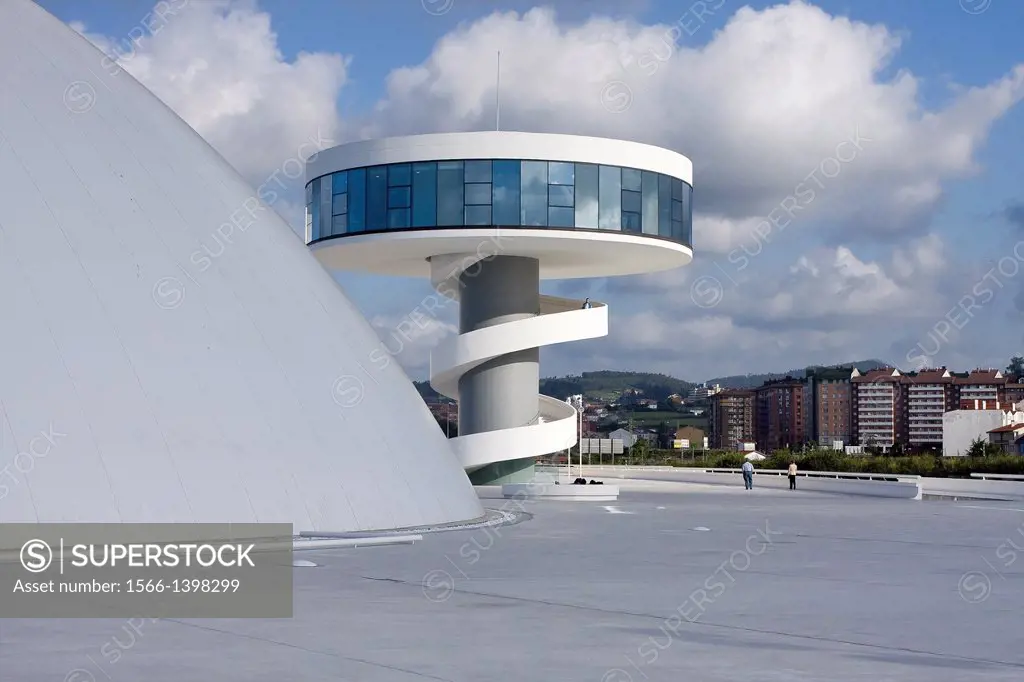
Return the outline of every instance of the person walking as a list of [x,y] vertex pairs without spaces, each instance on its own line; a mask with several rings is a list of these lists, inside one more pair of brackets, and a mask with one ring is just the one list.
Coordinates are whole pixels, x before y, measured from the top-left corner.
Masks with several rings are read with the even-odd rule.
[[795,462],[791,462],[788,468],[789,488],[792,490],[796,489],[796,484],[797,466]]
[[742,466],[742,473],[744,481],[745,489],[751,490],[753,486],[753,479],[754,467],[750,461],[745,461]]

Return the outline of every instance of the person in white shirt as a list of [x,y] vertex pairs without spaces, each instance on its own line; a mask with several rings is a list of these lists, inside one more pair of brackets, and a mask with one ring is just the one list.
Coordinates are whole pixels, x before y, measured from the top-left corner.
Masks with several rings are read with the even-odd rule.
[[753,485],[753,478],[754,468],[751,462],[748,460],[743,463],[742,467],[742,471],[745,487],[748,490],[752,489]]
[[791,490],[796,489],[796,484],[797,466],[795,462],[791,462],[789,465],[788,470],[789,486]]

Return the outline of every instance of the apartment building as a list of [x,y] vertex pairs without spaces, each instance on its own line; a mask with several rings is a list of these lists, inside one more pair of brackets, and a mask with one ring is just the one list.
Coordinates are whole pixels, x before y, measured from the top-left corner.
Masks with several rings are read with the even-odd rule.
[[935,369],[923,369],[917,372],[904,375],[901,384],[906,406],[906,422],[898,441],[908,443],[911,448],[941,448],[943,441],[943,414],[959,407],[958,394],[954,375],[944,367]]
[[860,374],[856,368],[825,368],[815,367],[806,369],[807,400],[806,398],[808,440],[829,448],[836,440],[848,444],[853,443],[853,437],[851,416],[852,410],[852,379]]
[[709,441],[710,447],[724,449],[741,449],[742,443],[754,441],[754,410],[755,394],[753,390],[723,390],[710,396]]
[[896,368],[885,368],[868,371],[865,374],[851,378],[851,430],[857,444],[890,448],[897,442],[903,420],[905,404],[901,389],[902,374]]
[[690,392],[689,398],[695,400],[701,400],[710,398],[710,397],[719,393],[723,390],[719,384],[715,384],[709,387],[706,383],[694,387]]
[[792,377],[768,381],[754,390],[754,439],[758,448],[769,452],[783,448],[793,448],[806,442],[808,438],[807,421],[806,382]]

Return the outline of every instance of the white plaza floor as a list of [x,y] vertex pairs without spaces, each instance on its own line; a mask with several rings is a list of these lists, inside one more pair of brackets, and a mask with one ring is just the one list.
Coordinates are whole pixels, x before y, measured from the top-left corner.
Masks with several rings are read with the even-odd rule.
[[[798,491],[689,486],[639,482],[624,486],[616,503],[524,502],[527,517],[506,527],[428,534],[417,545],[301,553],[317,567],[295,568],[295,617],[289,620],[157,621],[131,634],[124,621],[0,621],[0,678],[3,682],[237,680],[256,682],[355,680],[365,682],[554,680],[747,682],[1005,682],[1024,680],[1024,651],[1021,647],[1024,561],[1012,547],[1024,548],[1024,507],[1007,503],[962,503],[857,498]],[[518,501],[484,500],[487,507],[512,509]],[[120,659],[110,662],[110,642],[117,637]]]

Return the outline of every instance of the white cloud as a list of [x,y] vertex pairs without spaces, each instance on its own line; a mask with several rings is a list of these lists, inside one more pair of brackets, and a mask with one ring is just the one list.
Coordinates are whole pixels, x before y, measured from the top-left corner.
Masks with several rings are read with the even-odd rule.
[[259,11],[254,2],[231,2],[227,0],[205,0],[181,5],[176,13],[166,15],[164,21],[146,20],[153,32],[139,39],[93,35],[82,24],[75,27],[107,54],[117,58],[117,64],[149,88],[210,143],[255,185],[261,182],[312,137],[337,139],[342,127],[335,103],[347,79],[348,58],[336,54],[300,53],[290,62],[280,52],[269,14]]
[[[905,70],[891,71],[903,38],[883,25],[854,22],[799,1],[760,10],[738,8],[718,33],[688,13],[675,25],[647,26],[606,17],[560,19],[551,9],[496,13],[453,29],[421,63],[393,69],[384,99],[361,120],[341,121],[335,104],[348,79],[349,58],[338,54],[300,54],[291,60],[282,55],[268,15],[249,0],[192,2],[152,35],[132,44],[116,38],[89,36],[174,109],[255,184],[261,183],[310,136],[344,139],[358,136],[489,129],[494,125],[494,52],[502,50],[502,128],[619,137],[670,147],[695,161],[695,258],[692,266],[675,272],[606,281],[613,319],[612,338],[544,352],[579,369],[633,365],[698,378],[713,372],[760,370],[884,353],[887,337],[919,335],[918,321],[950,305],[950,265],[942,238],[929,227],[949,182],[978,172],[977,155],[993,124],[1024,97],[1024,65],[1010,66],[1004,76],[981,86],[952,88],[946,104],[933,109],[922,104],[919,77]],[[429,347],[456,329],[451,321],[434,320],[402,341],[397,360],[412,372],[425,372]],[[384,313],[373,319],[385,343],[398,347],[392,334],[415,301],[390,301],[379,295],[366,309]],[[693,305],[689,287],[709,274],[722,280],[723,301],[710,311]],[[302,219],[300,178],[278,208],[297,226]],[[626,111],[609,113],[601,96],[610,82],[630,97]],[[777,224],[763,231],[788,205],[792,211],[783,240]],[[734,254],[743,254],[758,266],[720,273],[735,265]],[[723,16],[733,10],[727,3],[715,11]]]

